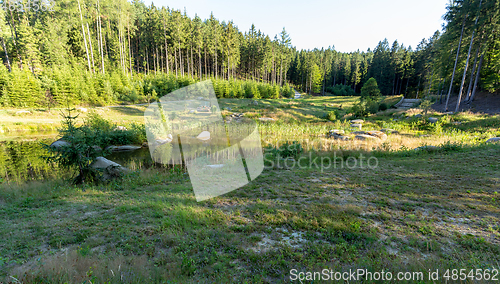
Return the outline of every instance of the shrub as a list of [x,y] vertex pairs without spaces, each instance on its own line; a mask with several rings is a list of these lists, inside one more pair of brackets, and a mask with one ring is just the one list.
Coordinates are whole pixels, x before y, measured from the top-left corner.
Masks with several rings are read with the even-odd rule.
[[362,98],[367,99],[372,98],[376,98],[380,96],[381,95],[377,82],[374,78],[370,78],[363,86],[361,90],[361,94]]
[[378,110],[380,111],[384,111],[388,109],[388,105],[385,103],[381,103],[379,106]]
[[433,103],[432,102],[430,99],[425,98],[424,101],[423,99],[419,107],[419,108],[423,110],[425,116],[426,114],[427,116],[428,111],[430,110]]
[[337,118],[337,113],[334,111],[330,111],[329,113],[328,111],[327,118],[327,119],[331,121],[335,121]]
[[367,112],[373,114],[375,114],[379,109],[379,104],[375,101],[371,101],[367,103]]
[[366,102],[364,102],[360,100],[359,102],[352,107],[351,106],[350,113],[351,113],[356,117],[364,117],[368,115],[368,111],[367,109]]
[[328,87],[327,86],[326,91],[336,96],[352,96],[356,95],[355,91],[349,86],[345,85],[336,85],[333,87]]
[[63,128],[59,131],[64,141],[68,142],[68,144],[57,148],[52,147],[46,144],[42,144],[44,148],[52,155],[43,157],[49,162],[56,162],[60,167],[74,171],[78,174],[72,181],[76,184],[83,184],[87,182],[96,182],[100,176],[98,171],[90,166],[98,156],[103,156],[107,153],[96,147],[102,145],[102,136],[97,134],[93,129],[87,126],[76,127],[75,123],[78,115],[72,117],[71,112],[73,109],[66,114],[62,113],[63,119]]

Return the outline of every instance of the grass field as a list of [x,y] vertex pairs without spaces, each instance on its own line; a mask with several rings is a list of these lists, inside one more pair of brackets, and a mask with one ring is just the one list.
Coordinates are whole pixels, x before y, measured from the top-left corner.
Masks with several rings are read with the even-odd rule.
[[452,268],[500,268],[500,209],[500,167],[498,163],[498,146],[490,145],[450,152],[410,154],[399,153],[378,157],[378,167],[371,169],[340,169],[341,165],[321,172],[313,167],[296,170],[266,170],[257,180],[238,190],[206,202],[196,203],[187,175],[173,172],[162,173],[148,172],[132,175],[106,186],[87,187],[86,191],[57,182],[37,183],[21,186],[3,186],[0,195],[0,233],[3,237],[0,263],[2,276],[13,276],[25,283],[83,283],[88,280],[94,283],[139,283],[145,280],[158,283],[185,282],[220,283],[240,282],[263,283],[287,282],[290,269],[302,271],[319,271],[325,268],[344,270],[351,268],[365,268],[371,271],[422,271]]
[[[466,269],[467,274],[473,269],[500,269],[500,143],[484,143],[486,139],[500,135],[500,116],[463,113],[448,115],[432,112],[419,119],[420,110],[390,110],[364,118],[363,130],[389,128],[399,131],[382,142],[343,142],[323,137],[330,128],[351,131],[348,121],[328,122],[322,118],[325,113],[340,106],[345,110],[355,103],[356,97],[308,97],[300,100],[259,100],[256,106],[249,100],[220,100],[221,108],[231,107],[231,112],[243,112],[250,117],[272,117],[278,122],[259,124],[264,142],[299,141],[306,150],[301,156],[306,158],[301,166],[268,167],[257,179],[240,189],[204,202],[196,202],[188,175],[180,168],[137,171],[107,184],[83,187],[70,185],[62,180],[39,182],[0,184],[0,282],[29,283],[291,283],[290,270],[309,271],[362,269],[391,272],[395,277],[398,272],[421,272],[424,277],[421,281],[391,281],[391,283],[441,283],[446,269]],[[104,117],[119,122],[141,122],[143,105],[102,111]],[[371,166],[349,165],[350,158],[360,160],[372,160]],[[331,158],[336,163],[320,168],[313,162]],[[428,280],[428,271],[440,270],[440,281]],[[15,118],[8,110],[0,114],[6,124]],[[439,148],[417,151],[412,149],[424,145],[435,145]],[[434,124],[428,122],[429,115],[439,118],[439,122]],[[486,283],[469,278],[461,283]],[[383,283],[378,281],[365,280],[351,283]],[[32,123],[43,114],[32,113]],[[57,120],[57,115],[45,118]],[[396,103],[399,98],[388,98]]]
[[[252,99],[219,99],[219,105],[224,114],[230,113],[226,108],[230,107],[232,112],[244,112],[247,116],[252,118],[261,117],[270,117],[278,119],[282,122],[316,122],[325,121],[322,117],[326,111],[335,109],[341,106],[346,110],[354,104],[359,97],[316,97],[306,96],[305,98],[296,100],[285,99],[275,100],[258,100],[259,104],[254,106]],[[29,109],[30,113],[17,113],[26,109],[0,109],[0,133],[54,131],[60,126],[61,118],[60,112],[66,110],[64,109]],[[124,106],[87,108],[86,106],[87,111],[95,111],[104,118],[115,122],[119,124],[126,124],[135,122],[140,123],[144,123],[144,112],[148,105],[122,105]],[[400,97],[389,97],[385,100],[391,104],[396,103]],[[86,115],[84,113],[77,111],[82,119]]]

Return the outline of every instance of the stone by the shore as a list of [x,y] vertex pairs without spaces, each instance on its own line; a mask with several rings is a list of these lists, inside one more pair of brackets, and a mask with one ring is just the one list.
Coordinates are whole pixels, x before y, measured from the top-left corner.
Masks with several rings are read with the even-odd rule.
[[143,146],[127,145],[124,145],[120,146],[110,146],[106,147],[106,150],[109,150],[113,152],[131,151],[132,151],[143,148],[141,147]]
[[500,137],[493,137],[495,138],[491,138],[486,141],[488,143],[500,142]]
[[55,148],[65,147],[71,145],[69,142],[65,141],[60,139],[61,140],[58,140],[54,142],[49,146]]
[[385,132],[377,131],[369,131],[365,133],[367,133],[367,134],[378,138],[382,140],[386,140],[388,138],[387,134],[383,133]]
[[103,170],[103,180],[107,180],[114,177],[119,177],[120,175],[129,171],[130,170],[117,163],[107,159],[103,157],[97,157],[95,161],[91,166],[95,169],[99,169]]
[[355,124],[351,124],[350,127],[352,128],[356,128],[360,130],[361,130],[362,126],[362,124],[361,124],[353,123]]
[[378,140],[378,138],[373,136],[364,134],[359,134],[361,135],[356,135],[355,138],[357,140],[363,141],[367,141],[372,140],[370,141],[377,140]]

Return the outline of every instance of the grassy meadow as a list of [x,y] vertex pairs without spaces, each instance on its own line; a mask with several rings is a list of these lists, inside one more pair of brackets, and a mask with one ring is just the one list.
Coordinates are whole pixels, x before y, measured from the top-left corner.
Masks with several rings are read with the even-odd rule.
[[[98,185],[74,186],[61,179],[0,184],[0,235],[4,236],[0,246],[0,282],[13,283],[291,283],[290,270],[305,271],[364,269],[371,271],[422,271],[426,277],[420,281],[395,281],[391,283],[442,283],[427,279],[427,270],[466,269],[500,269],[500,143],[484,143],[488,138],[500,136],[500,115],[424,113],[421,109],[399,110],[391,109],[364,117],[363,130],[393,129],[385,141],[343,141],[326,138],[328,130],[339,129],[351,134],[349,108],[357,102],[357,97],[306,97],[302,99],[263,100],[219,99],[224,115],[239,111],[252,118],[270,117],[277,121],[259,123],[264,145],[297,140],[305,150],[300,156],[304,158],[300,167],[267,167],[259,177],[242,188],[204,202],[196,202],[187,171],[179,167],[134,171],[121,179]],[[0,112],[3,129],[15,132],[38,124],[56,126],[60,119],[55,111],[49,113],[33,110],[32,114],[18,115],[11,109]],[[143,121],[144,106],[122,106],[95,110],[105,118],[124,124]],[[376,167],[347,166],[349,158],[377,159]],[[329,157],[336,163],[327,168],[317,168],[313,162]],[[325,120],[325,114],[336,109],[342,115],[334,121]],[[400,97],[387,97],[386,102],[393,105]],[[418,151],[413,149],[425,145],[438,146]],[[427,122],[430,116],[440,118],[436,124]],[[461,283],[486,283],[468,279]],[[358,283],[383,283],[366,280]]]

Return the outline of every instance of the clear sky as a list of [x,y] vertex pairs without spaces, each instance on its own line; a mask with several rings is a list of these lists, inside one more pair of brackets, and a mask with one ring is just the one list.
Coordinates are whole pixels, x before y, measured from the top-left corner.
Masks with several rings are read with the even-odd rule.
[[[203,19],[207,19],[212,11],[217,19],[227,21],[232,20],[242,32],[248,31],[252,23],[263,32],[273,38],[285,27],[297,49],[310,49],[334,46],[337,51],[348,52],[358,50],[365,51],[369,48],[374,49],[378,42],[387,37],[390,44],[395,40],[408,46],[415,48],[422,39],[431,37],[436,30],[441,30],[443,22],[442,17],[446,11],[447,0],[312,0],[308,1],[288,0],[252,0],[248,1],[220,0],[152,0],[155,6],[167,6],[174,9],[182,10],[186,9],[188,16],[192,17],[196,14]],[[148,6],[151,0],[143,0]]]

